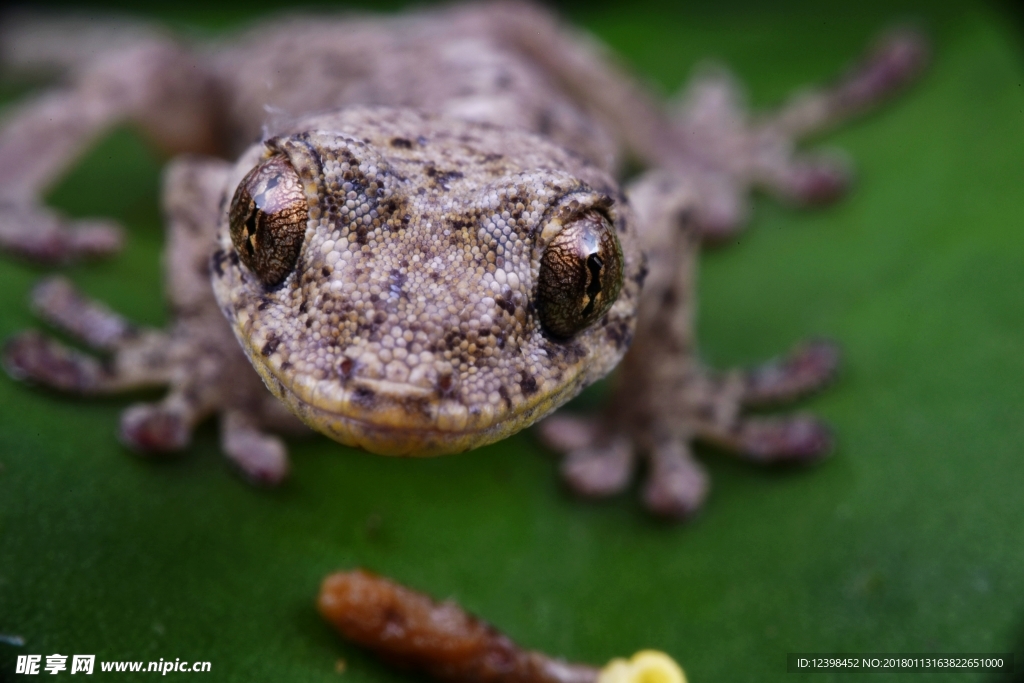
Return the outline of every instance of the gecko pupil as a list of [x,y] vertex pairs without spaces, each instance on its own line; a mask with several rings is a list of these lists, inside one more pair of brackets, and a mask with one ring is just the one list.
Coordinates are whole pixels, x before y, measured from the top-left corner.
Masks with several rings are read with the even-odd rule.
[[251,258],[255,257],[255,248],[254,244],[256,240],[258,210],[253,209],[250,213],[245,225],[247,231],[243,242],[245,250]]
[[602,289],[601,280],[601,274],[603,263],[599,255],[595,253],[588,256],[586,262],[586,267],[589,273],[589,283],[586,290],[587,302],[582,312],[584,318],[588,317],[593,310],[597,296],[599,295]]

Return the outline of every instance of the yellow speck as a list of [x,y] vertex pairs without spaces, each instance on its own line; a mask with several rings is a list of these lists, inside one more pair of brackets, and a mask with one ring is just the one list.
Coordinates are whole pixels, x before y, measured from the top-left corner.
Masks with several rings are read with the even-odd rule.
[[680,666],[670,657],[664,653],[652,650],[644,650],[637,653],[628,661],[621,658],[613,659],[601,671],[598,678],[598,683],[687,683],[686,677]]
[[334,670],[336,674],[342,674],[346,671],[347,667],[347,663],[345,659],[340,658],[335,661]]

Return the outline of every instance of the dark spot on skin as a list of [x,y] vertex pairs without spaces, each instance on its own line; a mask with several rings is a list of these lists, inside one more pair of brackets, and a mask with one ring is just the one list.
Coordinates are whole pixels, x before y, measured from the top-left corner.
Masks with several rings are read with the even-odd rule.
[[428,177],[432,178],[436,186],[440,187],[445,190],[449,190],[449,182],[465,177],[461,171],[440,171],[435,167],[431,165],[426,168],[425,172]]
[[412,141],[405,138],[395,137],[390,142],[391,146],[398,148],[407,149],[411,149],[412,145]]
[[324,266],[321,271],[322,276],[326,278],[330,276],[331,272],[329,268],[325,266]]
[[275,336],[271,336],[261,349],[261,354],[264,356],[269,356],[276,351],[280,344],[280,339]]
[[281,365],[281,370],[287,370],[291,368],[292,367],[292,363],[288,361],[284,361]]
[[514,316],[515,310],[515,304],[508,298],[504,295],[500,295],[494,298],[497,306],[503,310],[510,316]]
[[429,418],[433,415],[431,408],[432,404],[432,400],[422,397],[403,397],[398,401],[404,410],[410,415],[419,414]]
[[534,394],[538,391],[538,385],[534,376],[526,374],[519,384],[523,395],[528,397]]
[[632,337],[632,333],[627,322],[620,320],[609,323],[605,329],[605,333],[609,340],[615,344],[616,349],[621,351],[631,343]]
[[555,343],[545,342],[544,347],[548,357],[556,361],[560,365],[572,365],[576,363],[587,355],[585,348],[579,342],[573,342],[567,343]]
[[351,377],[354,369],[354,363],[350,358],[346,358],[341,361],[338,367],[341,376],[346,379]]
[[308,302],[304,301],[302,301],[304,302],[300,305],[298,310],[300,314],[305,314],[308,310]]
[[230,251],[228,255],[228,259],[230,263],[233,267],[237,267],[240,262],[238,255],[234,251]]
[[376,396],[374,391],[369,388],[360,386],[362,387],[357,387],[353,393],[352,400],[359,405],[367,408],[372,407],[375,402]]
[[417,137],[417,143],[422,146],[426,145],[428,141],[427,138],[421,135]]
[[223,265],[227,255],[223,249],[217,249],[213,254],[211,258],[211,266],[216,275],[220,277],[224,275]]
[[639,268],[638,272],[634,277],[634,281],[638,287],[642,288],[649,272],[646,256],[644,257]]
[[503,385],[499,385],[498,390],[499,395],[503,401],[507,408],[511,408],[512,403],[507,388]]
[[677,301],[675,289],[669,288],[662,293],[661,300],[661,306],[664,308],[675,308]]
[[398,296],[405,297],[406,295],[403,288],[408,279],[407,275],[396,269],[392,269],[389,274],[389,289],[392,294]]
[[269,307],[272,302],[265,297],[261,297],[260,302],[257,307],[257,310],[262,311]]
[[500,160],[500,159],[504,158],[502,154],[496,153],[488,153],[483,157],[482,161],[485,163],[489,163]]
[[439,376],[437,383],[437,388],[438,394],[444,397],[451,396],[454,392],[455,382],[452,375],[447,373]]

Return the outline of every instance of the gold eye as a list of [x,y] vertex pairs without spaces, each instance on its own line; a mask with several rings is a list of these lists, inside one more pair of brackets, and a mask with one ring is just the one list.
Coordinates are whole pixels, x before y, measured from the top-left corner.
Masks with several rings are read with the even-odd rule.
[[622,283],[623,259],[620,246],[608,219],[599,212],[592,210],[581,213],[563,228],[550,242],[541,259],[535,304],[541,324],[547,334],[556,339],[568,339],[592,324],[606,313],[618,296]]
[[276,155],[264,161],[245,176],[235,191],[229,214],[231,239],[241,261],[267,286],[275,286],[285,279],[294,267],[301,249],[308,218],[308,206],[298,174],[284,156]]

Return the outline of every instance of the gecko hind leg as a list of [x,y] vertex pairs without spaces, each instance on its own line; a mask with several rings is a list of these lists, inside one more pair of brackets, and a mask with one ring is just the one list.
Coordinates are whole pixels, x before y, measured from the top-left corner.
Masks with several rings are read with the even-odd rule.
[[776,110],[762,114],[751,114],[739,82],[725,69],[711,64],[699,70],[679,99],[676,108],[675,123],[688,153],[680,166],[667,161],[664,166],[688,176],[703,196],[699,227],[706,243],[724,243],[743,228],[749,213],[749,190],[761,189],[789,205],[818,206],[830,203],[845,194],[852,178],[852,168],[845,154],[832,150],[800,152],[800,143],[876,108],[918,78],[929,59],[927,41],[917,32],[901,28],[884,35],[851,68],[828,85],[801,90]]

